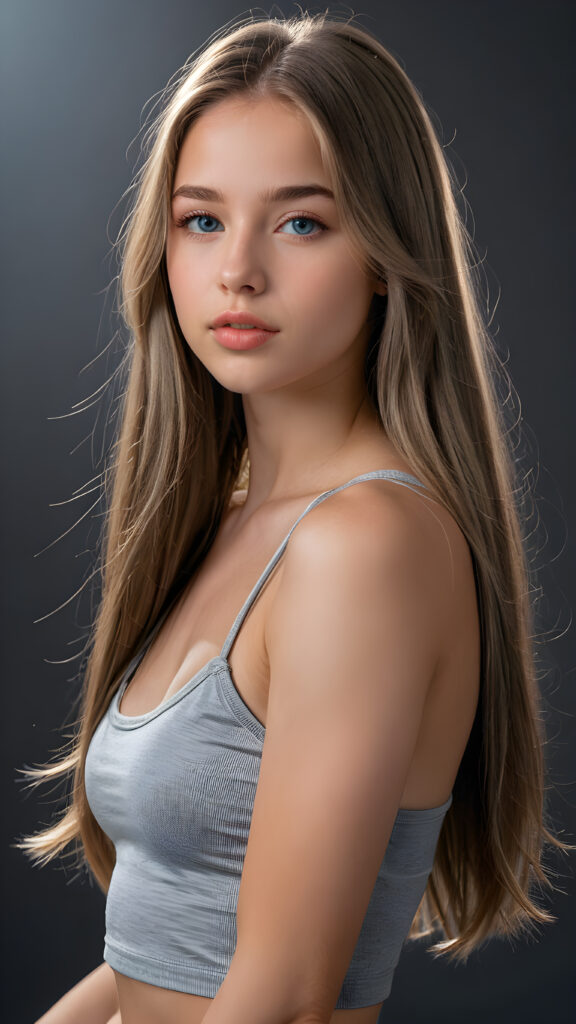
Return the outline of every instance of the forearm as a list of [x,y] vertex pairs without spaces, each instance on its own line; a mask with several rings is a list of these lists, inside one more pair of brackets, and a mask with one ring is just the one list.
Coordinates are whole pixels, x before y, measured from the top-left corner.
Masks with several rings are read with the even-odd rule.
[[86,976],[38,1019],[35,1024],[80,1024],[107,1024],[119,1007],[118,994],[113,971],[105,961],[100,966]]

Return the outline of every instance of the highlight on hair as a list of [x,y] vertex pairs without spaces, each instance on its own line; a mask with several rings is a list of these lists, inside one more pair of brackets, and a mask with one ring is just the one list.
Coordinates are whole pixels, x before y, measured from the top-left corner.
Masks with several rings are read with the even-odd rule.
[[125,364],[129,370],[119,434],[106,471],[107,516],[101,555],[102,597],[92,634],[76,733],[60,761],[24,771],[31,787],[60,777],[73,782],[60,821],[18,842],[34,864],[43,865],[72,847],[106,891],[115,861],[114,846],[95,821],[85,796],[84,765],[88,746],[126,667],[146,635],[181,592],[208,552],[233,491],[250,466],[241,396],[222,388],[188,348],[177,322],[166,275],[165,250],[171,194],[178,152],[187,131],[209,106],[233,95],[278,97],[306,114],[320,145],[343,223],[366,268],[387,280],[387,296],[379,298],[366,357],[365,384],[387,436],[464,532],[473,557],[481,630],[481,693],[476,717],[438,843],[434,867],[409,937],[441,932],[433,950],[462,960],[489,935],[511,935],[555,918],[534,900],[533,884],[552,885],[542,857],[545,844],[567,850],[546,821],[543,730],[535,665],[529,567],[521,511],[521,487],[496,385],[504,373],[483,320],[478,297],[473,243],[457,208],[457,185],[421,96],[393,55],[365,29],[335,16],[302,14],[288,19],[246,18],[221,31],[198,53],[192,55],[162,93],[160,109],[143,138],[144,163],[132,182],[133,202],[116,241],[121,256],[120,303],[129,338]]

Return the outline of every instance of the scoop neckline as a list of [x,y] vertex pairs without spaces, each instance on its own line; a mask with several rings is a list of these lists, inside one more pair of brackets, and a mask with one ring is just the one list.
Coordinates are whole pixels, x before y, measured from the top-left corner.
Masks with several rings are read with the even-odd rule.
[[223,666],[228,667],[227,660],[221,655],[216,655],[198,669],[196,673],[181,687],[167,698],[163,700],[155,707],[146,712],[135,715],[127,715],[120,710],[122,698],[138,666],[138,662],[130,668],[118,688],[110,705],[110,716],[114,724],[126,729],[136,728],[145,724],[171,708],[207,677],[214,667]]

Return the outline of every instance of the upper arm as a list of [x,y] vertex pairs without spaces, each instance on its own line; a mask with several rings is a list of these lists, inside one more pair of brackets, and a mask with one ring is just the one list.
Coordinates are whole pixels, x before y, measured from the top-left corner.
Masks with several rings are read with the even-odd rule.
[[386,496],[374,503],[335,502],[302,521],[288,545],[281,583],[271,611],[267,635],[270,663],[270,688],[265,741],[237,907],[236,975],[247,990],[253,980],[260,1001],[270,999],[271,1015],[283,1008],[287,1016],[306,1015],[328,1021],[336,1003],[359,933],[399,806],[438,653],[437,590],[433,561],[405,505]]

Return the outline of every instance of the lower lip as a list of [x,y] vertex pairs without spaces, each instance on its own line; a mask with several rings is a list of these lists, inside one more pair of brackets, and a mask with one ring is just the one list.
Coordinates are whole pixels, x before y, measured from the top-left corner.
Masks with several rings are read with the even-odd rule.
[[240,329],[229,327],[220,327],[218,328],[213,328],[213,332],[219,344],[229,349],[240,350],[247,350],[262,346],[268,339],[278,332],[259,329]]

